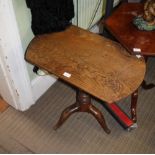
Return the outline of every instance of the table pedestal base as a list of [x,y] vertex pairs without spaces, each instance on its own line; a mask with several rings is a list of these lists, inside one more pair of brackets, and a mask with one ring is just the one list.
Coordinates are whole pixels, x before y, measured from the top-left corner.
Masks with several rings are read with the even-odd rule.
[[91,100],[91,96],[86,93],[80,90],[78,90],[76,96],[76,103],[72,105],[71,105],[64,110],[61,115],[59,120],[55,126],[54,127],[55,130],[59,128],[73,113],[78,112],[86,112],[92,114],[96,119],[106,133],[109,134],[110,132],[110,131],[107,126],[103,115],[102,114],[96,107],[92,105]]

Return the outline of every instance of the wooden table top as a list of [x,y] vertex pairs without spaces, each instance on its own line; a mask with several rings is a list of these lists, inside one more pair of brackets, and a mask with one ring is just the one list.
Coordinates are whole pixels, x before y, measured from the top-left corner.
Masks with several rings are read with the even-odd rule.
[[114,36],[128,51],[132,53],[133,52],[133,48],[137,48],[141,49],[141,54],[145,56],[155,56],[155,31],[149,31],[151,32],[145,31],[141,31],[136,28],[133,24],[132,21],[135,16],[143,13],[143,4],[141,3],[125,3],[121,5],[120,5],[109,18],[105,21],[105,25],[106,27]]
[[55,75],[61,79],[71,84],[100,99],[109,103],[119,100],[129,95],[138,88],[143,80],[145,72],[145,64],[143,59],[139,59],[134,56],[129,55],[119,44],[110,40],[104,38],[98,35],[79,28],[75,26],[70,26],[66,31],[48,34],[37,36],[33,39],[28,47],[27,51],[25,56],[27,61]]

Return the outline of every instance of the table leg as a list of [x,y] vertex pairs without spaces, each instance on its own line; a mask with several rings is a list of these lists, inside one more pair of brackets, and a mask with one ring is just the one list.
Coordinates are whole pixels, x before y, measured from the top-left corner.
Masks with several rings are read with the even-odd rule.
[[59,120],[55,126],[54,127],[55,130],[62,126],[63,124],[69,117],[70,116],[74,113],[77,112],[87,112],[93,115],[99,123],[105,132],[108,134],[110,133],[110,131],[107,126],[103,115],[102,114],[96,107],[92,105],[91,100],[91,99],[90,95],[89,95],[84,92],[80,90],[77,91],[76,99],[76,103],[66,108],[62,113]]
[[137,114],[136,110],[138,97],[138,90],[136,90],[131,96],[131,117],[134,123],[135,122],[136,124],[137,120]]

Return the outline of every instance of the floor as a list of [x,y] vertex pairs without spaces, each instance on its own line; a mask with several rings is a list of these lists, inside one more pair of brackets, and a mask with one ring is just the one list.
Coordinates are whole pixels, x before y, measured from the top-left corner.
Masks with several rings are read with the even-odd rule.
[[[53,126],[57,121],[59,117],[62,110],[67,106],[71,104],[75,101],[75,90],[69,86],[59,81],[54,84],[37,102],[34,106],[31,107],[28,111],[24,112],[17,111],[10,106],[4,113],[0,113],[0,153],[75,153],[122,153],[155,153],[155,94],[155,88],[147,91],[140,88],[139,92],[138,109],[138,128],[130,132],[124,130],[104,108],[103,105],[102,107],[103,102],[93,99],[93,104],[101,110],[105,116],[108,125],[111,130],[111,134],[107,135],[91,115],[87,114],[78,113],[70,117],[62,127],[56,131],[53,130]],[[146,78],[148,82],[155,82],[155,58],[150,58],[147,67],[148,68]],[[129,114],[130,99],[129,97],[117,103]]]

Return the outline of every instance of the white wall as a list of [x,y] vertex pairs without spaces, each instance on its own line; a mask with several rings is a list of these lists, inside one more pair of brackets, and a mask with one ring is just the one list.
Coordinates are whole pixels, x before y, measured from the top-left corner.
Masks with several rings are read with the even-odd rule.
[[[0,45],[1,49],[0,56],[1,63],[0,64],[1,70],[0,68],[0,73],[4,75],[0,77],[0,86],[6,87],[7,89],[6,90],[2,89],[0,89],[0,93],[5,100],[12,106],[17,109],[22,111],[26,110],[32,105],[33,105],[40,96],[56,81],[56,79],[50,76],[40,77],[36,76],[32,81],[29,76],[25,60],[24,59],[24,52],[21,36],[19,29],[19,26],[17,22],[13,5],[12,0],[0,0],[0,22],[1,20],[0,29]],[[12,100],[9,99],[12,98]],[[25,0],[20,0],[23,1]],[[6,78],[3,77],[8,77]]]

